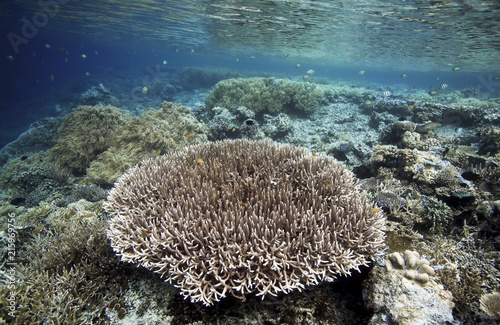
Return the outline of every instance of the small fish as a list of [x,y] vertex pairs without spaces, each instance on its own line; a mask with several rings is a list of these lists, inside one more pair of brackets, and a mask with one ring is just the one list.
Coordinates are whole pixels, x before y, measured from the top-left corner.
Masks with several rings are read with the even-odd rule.
[[273,85],[276,86],[280,86],[281,85],[280,82],[274,82]]
[[98,55],[98,51],[95,51],[95,55],[97,56]]
[[49,49],[52,47],[48,44],[45,44],[45,48]]
[[458,133],[463,133],[464,132],[464,128],[463,127],[459,127],[454,130]]
[[236,62],[239,62],[240,59],[238,58],[237,57]]
[[77,214],[77,211],[76,211],[72,209],[70,209],[69,213],[68,211],[69,216],[73,216]]
[[429,95],[434,96],[438,93],[437,92],[436,90],[432,90],[428,92]]
[[144,93],[144,94],[148,92],[148,88],[145,86],[144,88],[143,86],[142,93]]
[[256,56],[250,56],[250,60],[255,60],[256,58]]
[[461,68],[457,66],[456,66],[452,68],[452,71],[457,71]]
[[85,75],[88,76],[91,74],[88,72],[86,72]]
[[204,164],[204,160],[200,158],[197,158],[196,161],[196,163],[200,164]]
[[161,149],[160,149],[156,151],[156,155],[160,155],[161,153]]
[[436,77],[435,80],[438,81],[441,79],[438,77]]
[[14,57],[12,55],[8,55],[7,57],[6,55],[6,59],[11,60],[9,61],[14,61]]
[[194,134],[189,134],[188,135],[187,134],[185,138],[187,139],[185,140],[189,140],[193,135]]
[[21,157],[20,160],[23,161],[27,159],[29,157],[25,155]]
[[76,184],[81,185],[84,183],[84,180],[81,180]]
[[306,72],[306,73],[310,75],[312,75],[316,72],[312,69],[311,69]]
[[311,85],[305,85],[304,89],[307,91],[311,91],[313,89]]
[[440,85],[440,89],[445,89],[449,86],[445,83],[444,83]]
[[371,214],[372,213],[376,213],[380,211],[382,211],[378,208],[374,208],[370,209]]
[[65,58],[65,63],[69,62],[68,61],[68,58]]
[[437,128],[443,125],[441,123],[433,122],[428,122],[418,126],[417,128],[420,130],[432,130]]
[[408,74],[405,73],[401,74],[402,79],[403,78],[406,78],[408,76],[406,75]]
[[296,64],[295,68],[298,69],[302,66],[300,64]]
[[393,94],[389,91],[386,91],[383,93],[384,97],[389,97]]
[[414,196],[414,198],[418,200],[421,199],[421,195],[417,193],[415,193]]
[[286,95],[286,92],[283,90],[281,90],[280,93],[282,95]]
[[241,201],[241,205],[244,207],[248,207],[248,203],[242,202]]
[[162,65],[166,65],[168,63],[165,59],[162,63],[164,64]]
[[344,146],[344,147],[340,150],[344,152],[347,151],[350,146],[350,144],[348,144]]
[[315,158],[317,155],[317,153],[313,151],[312,150],[312,154]]
[[359,72],[359,76],[360,74],[361,76],[365,74],[367,72],[364,70],[360,70]]
[[334,186],[334,184],[332,183],[328,183],[326,186],[330,188],[333,188]]
[[86,54],[82,54],[81,57],[84,59],[86,59],[87,55],[86,57]]
[[408,108],[410,109],[414,109],[414,105],[409,105]]
[[37,232],[43,229],[43,227],[41,226],[39,226],[35,228],[34,227],[33,232]]
[[155,137],[153,138],[158,138],[158,135],[156,131],[153,136]]
[[141,161],[139,160],[137,164],[138,164],[139,167],[141,165]]
[[55,78],[53,74],[52,73],[49,77],[50,81],[54,81]]
[[445,97],[445,100],[448,101],[453,101],[454,97],[453,99],[453,96],[449,95]]
[[493,80],[495,81],[499,81],[500,79],[500,77],[496,76],[498,77],[494,77]]
[[366,101],[365,102],[366,105],[371,105],[372,103],[372,101],[368,100]]
[[233,127],[232,130],[232,132],[235,132],[236,130],[237,129]]
[[194,48],[193,50],[192,48],[190,51],[190,54],[194,54],[195,52]]
[[303,79],[308,79],[309,77],[309,75],[305,75],[304,74]]
[[141,232],[141,237],[143,238],[147,238],[151,236],[152,235],[148,232],[144,230]]
[[466,192],[454,192],[452,195],[456,197],[463,198],[468,198],[474,196],[470,193]]

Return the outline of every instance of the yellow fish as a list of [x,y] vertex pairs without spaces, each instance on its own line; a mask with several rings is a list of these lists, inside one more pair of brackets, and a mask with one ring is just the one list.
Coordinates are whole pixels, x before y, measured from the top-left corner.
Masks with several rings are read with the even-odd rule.
[[380,209],[378,208],[374,208],[370,209],[371,214],[372,213],[376,213],[380,211]]
[[196,161],[198,164],[204,164],[204,160],[200,158],[197,158]]
[[143,230],[141,234],[142,239],[143,238],[147,238],[150,237],[151,234],[144,230]]
[[34,227],[33,232],[37,232],[43,229],[43,227],[41,226],[39,226],[35,228]]
[[153,136],[155,137],[153,138],[157,138],[158,136],[157,132],[155,132]]
[[306,72],[306,73],[310,75],[314,74],[315,72],[315,71],[311,69]]
[[187,139],[185,140],[189,140],[193,135],[194,134],[189,134],[188,135],[187,134],[185,138]]
[[313,151],[312,154],[315,158],[317,155],[317,153]]
[[161,149],[160,149],[156,151],[156,155],[160,155],[161,153]]

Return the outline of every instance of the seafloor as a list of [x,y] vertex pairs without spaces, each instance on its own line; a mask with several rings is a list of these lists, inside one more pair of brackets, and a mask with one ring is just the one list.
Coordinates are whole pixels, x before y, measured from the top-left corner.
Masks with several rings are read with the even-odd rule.
[[[0,241],[2,270],[0,288],[0,318],[3,323],[28,324],[48,323],[100,324],[396,324],[495,323],[500,315],[500,253],[500,98],[497,94],[471,89],[426,89],[384,88],[376,84],[348,84],[312,77],[307,79],[211,68],[187,68],[177,73],[161,73],[139,85],[131,78],[112,84],[98,81],[89,89],[72,88],[61,95],[56,107],[60,117],[42,118],[0,151],[1,217]],[[262,300],[249,294],[245,302],[229,297],[209,307],[183,299],[178,290],[151,271],[120,261],[114,254],[105,235],[109,218],[101,205],[118,177],[143,160],[177,150],[194,143],[239,138],[257,140],[265,138],[302,147],[318,155],[329,155],[346,164],[360,180],[362,187],[387,217],[386,254],[410,250],[420,253],[417,261],[430,261],[429,280],[404,283],[417,278],[409,271],[396,280],[386,278],[383,258],[349,277]],[[392,263],[404,270],[419,270],[408,264],[413,255],[407,254],[403,263],[395,257]],[[440,294],[443,309],[434,310],[432,298]],[[397,300],[402,306],[390,306]]]

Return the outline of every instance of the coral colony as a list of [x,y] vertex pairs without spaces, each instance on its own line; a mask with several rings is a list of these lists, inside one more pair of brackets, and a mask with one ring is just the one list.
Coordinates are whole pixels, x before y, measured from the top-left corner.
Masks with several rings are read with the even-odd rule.
[[337,276],[349,274],[380,254],[384,239],[384,218],[381,212],[368,202],[364,193],[359,191],[352,173],[333,159],[325,156],[314,156],[305,150],[266,141],[227,140],[219,142],[195,145],[179,152],[143,162],[120,178],[104,204],[106,211],[113,217],[108,234],[113,248],[123,261],[138,263],[163,275],[181,289],[181,293],[192,301],[210,305],[229,294],[244,300],[246,294],[253,293],[264,298],[267,294],[275,296],[280,292],[286,293],[325,281],[333,281]]
[[[75,95],[75,101],[57,107],[65,116],[41,119],[0,151],[1,216],[9,216],[2,225],[3,265],[0,284],[0,320],[15,324],[125,324],[129,323],[312,324],[444,324],[453,322],[494,324],[500,317],[499,227],[500,121],[498,100],[467,90],[436,89],[390,90],[368,85],[317,79],[319,72],[287,78],[230,70],[191,67],[179,70],[175,76],[160,74],[126,93],[99,82]],[[363,79],[369,71],[358,74]]]

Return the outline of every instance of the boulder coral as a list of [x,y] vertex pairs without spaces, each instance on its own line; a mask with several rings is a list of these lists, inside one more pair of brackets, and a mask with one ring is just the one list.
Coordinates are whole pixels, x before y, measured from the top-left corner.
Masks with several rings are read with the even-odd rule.
[[256,112],[274,113],[275,114],[288,110],[311,113],[316,109],[323,98],[323,92],[320,87],[314,84],[271,78],[254,78],[239,78],[223,80],[217,83],[205,100],[208,109],[218,106],[225,107],[229,107],[232,105],[244,106]]
[[210,305],[228,295],[245,300],[245,294],[254,293],[258,296],[275,295],[317,284],[322,281],[333,281],[338,276],[347,275],[381,254],[384,241],[385,218],[380,210],[367,200],[365,192],[361,191],[354,176],[345,166],[328,156],[316,156],[300,148],[287,145],[278,145],[269,141],[227,140],[218,142],[208,142],[187,147],[180,151],[144,161],[119,178],[103,206],[112,217],[107,235],[115,252],[125,261],[138,264],[161,274],[181,290],[181,294],[192,301]]

